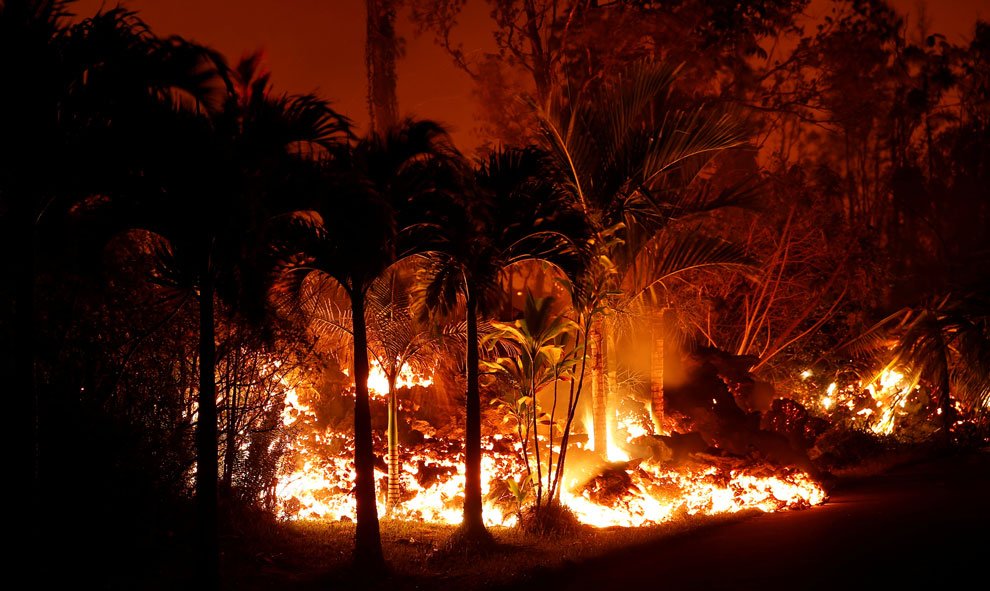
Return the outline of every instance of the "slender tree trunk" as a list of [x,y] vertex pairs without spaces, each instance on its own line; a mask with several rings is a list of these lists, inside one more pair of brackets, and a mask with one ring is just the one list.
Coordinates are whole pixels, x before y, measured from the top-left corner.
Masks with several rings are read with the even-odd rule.
[[25,476],[29,478],[30,494],[29,518],[32,538],[32,550],[40,550],[43,543],[37,517],[41,510],[44,479],[40,431],[42,427],[41,409],[35,371],[36,340],[35,321],[35,227],[33,217],[27,206],[26,194],[10,195],[17,210],[8,212],[3,228],[6,257],[12,262],[11,286],[14,300],[11,321],[12,334],[10,388],[7,398],[11,405],[11,416],[26,419],[24,437],[14,435],[19,429],[10,430],[14,444],[24,451],[16,455]]
[[678,380],[680,350],[675,339],[675,312],[669,308],[663,308],[653,322],[653,349],[651,353],[651,414],[656,429],[660,432],[667,432],[664,424],[665,402],[665,396],[672,378]]
[[[221,492],[225,499],[229,499],[231,495],[234,466],[236,462],[237,448],[236,410],[237,406],[237,399],[236,378],[231,377],[228,386],[225,432],[225,449],[221,485]],[[236,367],[236,361],[232,364]]]
[[530,47],[531,68],[540,104],[545,104],[549,98],[552,85],[551,57],[548,50],[544,45],[539,25],[543,18],[534,3],[530,0],[523,3],[526,14],[526,23],[525,28]]
[[[537,512],[541,508],[543,488],[542,475],[542,466],[540,449],[539,428],[539,417],[538,408],[536,403],[537,397],[537,393],[535,385],[535,371],[531,374],[531,380],[528,394],[532,399],[532,403],[530,409],[533,438],[534,459],[536,468],[536,495],[535,499]],[[535,369],[535,363],[533,363],[534,369]]]
[[663,422],[665,405],[663,381],[664,377],[664,352],[665,340],[663,334],[663,327],[662,316],[665,312],[661,311],[659,317],[654,317],[651,324],[651,338],[652,346],[650,360],[650,406],[651,416],[656,433],[661,434],[665,433]]
[[400,482],[400,460],[398,450],[398,407],[396,387],[396,378],[394,374],[388,376],[389,399],[388,412],[388,487],[386,505],[386,512],[390,513],[399,504]]
[[941,360],[938,379],[938,404],[941,418],[940,443],[947,448],[952,444],[951,428],[955,420],[955,410],[952,404],[950,393],[951,387],[949,368],[949,361],[947,355],[948,347],[941,332],[940,326],[938,335],[941,354]]
[[217,498],[218,445],[215,367],[216,351],[214,313],[214,286],[210,253],[206,252],[203,257],[200,273],[200,297],[199,388],[196,437],[197,451],[197,468],[196,483],[199,524],[199,537],[200,583],[203,589],[218,589],[220,580],[219,565]]
[[594,449],[599,455],[606,456],[608,451],[608,422],[607,418],[610,394],[608,390],[609,383],[607,373],[607,341],[605,337],[603,322],[600,317],[593,322],[591,336],[589,341],[592,360],[592,404],[594,439],[593,443]]
[[375,490],[373,436],[368,385],[369,366],[365,317],[364,294],[356,289],[350,294],[352,311],[354,357],[355,405],[354,419],[355,459],[356,531],[354,553],[354,564],[367,573],[382,572],[385,566],[382,549]]
[[395,125],[398,120],[398,110],[396,88],[396,62],[398,55],[398,43],[395,32],[396,6],[395,0],[366,0],[366,66],[368,81],[368,101],[371,131],[381,132]]
[[467,537],[488,536],[484,523],[483,516],[481,472],[481,422],[479,376],[479,350],[477,302],[469,292],[466,303],[467,313],[467,340],[466,363],[467,382],[466,391],[465,456],[465,491],[463,529]]
[[[583,387],[586,373],[588,352],[587,347],[582,346],[581,368],[576,384],[572,379],[569,386],[568,411],[565,426],[560,443],[560,451],[557,461],[557,466],[549,496],[555,500],[559,500],[559,496],[571,430]],[[581,340],[576,340],[575,347],[579,344]],[[580,331],[577,338],[580,339]]]
[[615,328],[612,322],[606,317],[602,323],[605,347],[605,353],[604,357],[606,382],[606,398],[605,405],[607,434],[611,437],[618,432],[618,415],[616,406],[619,396],[617,373],[617,347],[616,343],[617,337]]

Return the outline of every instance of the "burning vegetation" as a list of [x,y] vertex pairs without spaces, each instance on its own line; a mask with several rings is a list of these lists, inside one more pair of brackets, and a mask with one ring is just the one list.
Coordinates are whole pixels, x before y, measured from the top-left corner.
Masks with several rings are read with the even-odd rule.
[[[718,450],[682,451],[683,457],[674,462],[674,452],[655,433],[643,433],[605,451],[606,457],[625,456],[615,461],[606,460],[589,447],[587,434],[575,433],[559,500],[573,511],[581,522],[598,527],[617,526],[631,527],[661,523],[678,514],[706,514],[729,513],[752,508],[770,511],[808,507],[825,501],[825,493],[820,484],[796,467],[772,465],[749,458],[710,455]],[[430,380],[420,384],[409,374],[400,390],[408,407],[402,408],[400,502],[388,513],[383,493],[379,495],[379,513],[395,519],[457,524],[462,520],[463,486],[463,442],[457,424],[448,423],[435,426],[418,417],[414,409],[437,396]],[[287,449],[277,483],[278,514],[287,519],[353,520],[353,446],[347,433],[320,426],[316,414],[295,388],[287,391],[283,419],[286,428],[296,436]],[[496,423],[485,428],[483,471],[486,521],[487,525],[515,526],[532,493],[525,471],[521,446],[511,429],[499,428],[509,416],[497,410],[486,415]],[[384,375],[375,367],[371,381],[379,415],[384,415]],[[383,460],[375,471],[381,492],[388,490],[388,472]],[[621,448],[646,451],[650,454],[632,458]],[[377,437],[380,457],[384,458],[384,437]],[[629,429],[620,421],[618,429],[627,433]]]
[[[539,535],[619,531],[695,517],[805,509],[825,502],[836,475],[890,449],[941,450],[990,442],[990,200],[990,25],[978,21],[964,44],[911,26],[883,0],[827,0],[828,14],[810,15],[808,0],[551,1],[488,0],[494,53],[466,52],[454,39],[465,2],[367,1],[370,128],[363,130],[320,95],[276,93],[260,51],[231,64],[208,46],[153,32],[136,13],[120,6],[77,17],[70,1],[0,0],[0,63],[11,92],[0,93],[0,213],[8,273],[2,332],[15,347],[7,374],[30,442],[25,448],[38,539],[58,539],[71,577],[86,570],[100,588],[219,588],[221,566],[258,527],[284,532],[306,520],[347,531],[358,573],[386,573],[380,518],[395,532],[411,521],[454,533],[449,544],[470,552],[493,548],[492,527]],[[400,5],[469,74],[482,122],[475,153],[467,154],[442,122],[398,115],[395,61],[401,57],[395,18]]]

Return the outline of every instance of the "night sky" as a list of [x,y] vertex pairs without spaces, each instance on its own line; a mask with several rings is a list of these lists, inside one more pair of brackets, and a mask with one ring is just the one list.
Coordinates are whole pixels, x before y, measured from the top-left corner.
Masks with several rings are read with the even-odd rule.
[[[122,4],[137,11],[159,35],[177,34],[220,50],[232,61],[247,52],[264,48],[276,90],[291,93],[315,92],[328,99],[363,130],[367,122],[364,52],[364,0],[131,0]],[[398,94],[400,113],[434,119],[450,125],[457,145],[466,153],[476,145],[470,78],[455,68],[443,50],[435,46],[429,33],[417,38],[404,10],[398,20],[399,31],[405,39],[406,56],[398,63]],[[990,0],[940,0],[927,3],[933,32],[940,32],[956,43],[969,38],[976,18],[990,19]],[[487,3],[482,0],[470,0],[460,19],[459,37],[467,53],[491,50],[494,46],[490,36]],[[82,0],[74,5],[77,13],[86,17],[102,6],[116,5],[105,0]],[[917,13],[918,0],[891,0],[900,13]]]

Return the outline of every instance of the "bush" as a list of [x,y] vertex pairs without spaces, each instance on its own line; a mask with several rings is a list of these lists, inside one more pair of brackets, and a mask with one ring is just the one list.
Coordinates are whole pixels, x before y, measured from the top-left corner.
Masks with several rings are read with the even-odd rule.
[[561,537],[574,534],[584,527],[571,509],[555,500],[547,504],[539,506],[531,505],[523,511],[519,524],[520,529],[528,533],[545,537]]

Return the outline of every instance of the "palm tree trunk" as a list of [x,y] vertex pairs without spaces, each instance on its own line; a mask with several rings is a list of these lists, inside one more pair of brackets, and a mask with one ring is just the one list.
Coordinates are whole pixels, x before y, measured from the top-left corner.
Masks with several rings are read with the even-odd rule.
[[481,478],[481,422],[479,376],[479,351],[477,303],[469,292],[466,303],[467,313],[467,340],[466,363],[467,382],[466,391],[465,456],[465,491],[463,529],[467,537],[483,536],[487,534],[483,519],[483,512]]
[[[13,345],[12,349],[13,373],[7,398],[12,404],[12,416],[28,418],[25,431],[30,435],[24,440],[18,439],[20,443],[27,443],[25,453],[16,456],[27,461],[23,467],[26,476],[30,478],[31,515],[39,515],[42,506],[41,497],[43,491],[40,430],[42,426],[41,409],[35,374],[36,335],[35,326],[35,246],[36,232],[33,217],[26,205],[26,194],[10,196],[18,209],[9,213],[14,222],[8,227],[4,224],[4,246],[8,246],[7,255],[12,261],[13,273],[14,306],[12,311]],[[32,526],[32,543],[41,544],[40,534],[43,528]]]
[[663,386],[664,374],[664,350],[665,340],[663,334],[663,325],[662,316],[665,312],[661,311],[659,318],[654,317],[651,326],[651,336],[652,346],[650,360],[650,410],[656,434],[664,434],[663,420],[664,412],[664,390]]
[[388,408],[388,429],[387,433],[388,443],[388,487],[386,503],[386,512],[390,513],[398,505],[400,489],[399,483],[400,475],[400,465],[398,449],[398,410],[395,371],[388,376],[389,403]]
[[616,406],[619,396],[618,392],[617,369],[618,365],[616,356],[617,350],[616,341],[617,337],[615,327],[607,317],[602,321],[603,337],[605,345],[604,366],[606,381],[606,392],[605,408],[606,432],[610,437],[618,431],[618,415]]
[[373,437],[368,386],[369,364],[367,349],[367,336],[364,312],[364,293],[354,289],[350,294],[352,311],[354,359],[355,399],[354,424],[355,458],[356,533],[355,537],[354,564],[368,573],[380,572],[385,566],[382,550],[375,490]]
[[214,292],[211,258],[208,252],[201,261],[200,280],[199,388],[196,437],[197,465],[196,484],[199,525],[199,537],[200,583],[203,589],[219,589],[219,563],[217,497],[218,445],[215,364],[216,352],[213,296]]
[[941,422],[940,443],[947,448],[951,445],[952,441],[951,428],[955,419],[955,413],[951,401],[950,391],[951,387],[949,368],[949,361],[947,357],[947,345],[942,335],[941,328],[939,332],[941,360],[938,379],[938,400]]
[[604,457],[608,450],[608,423],[607,418],[609,401],[606,341],[604,333],[603,321],[600,317],[593,322],[591,336],[589,341],[592,360],[592,405],[594,438],[593,445],[596,452]]

